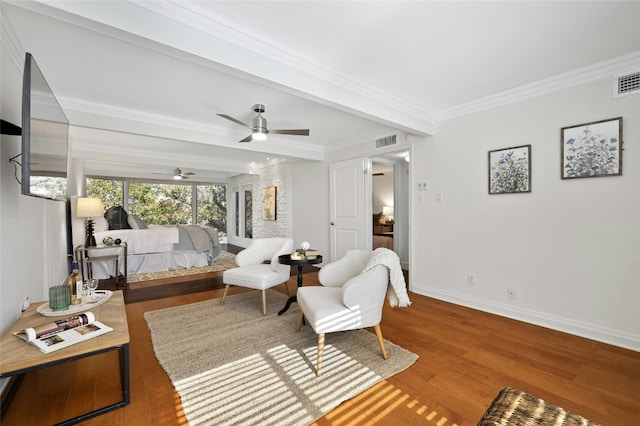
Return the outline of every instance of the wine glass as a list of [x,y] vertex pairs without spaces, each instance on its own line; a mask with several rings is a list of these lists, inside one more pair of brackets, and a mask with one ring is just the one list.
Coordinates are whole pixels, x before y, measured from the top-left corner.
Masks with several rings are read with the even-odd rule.
[[78,295],[81,299],[81,306],[86,306],[90,292],[90,289],[88,285],[88,279],[87,281],[83,281],[79,283],[79,293]]
[[92,278],[87,280],[86,281],[86,285],[89,291],[89,302],[92,303],[94,302],[94,291],[97,289],[98,285],[98,279]]

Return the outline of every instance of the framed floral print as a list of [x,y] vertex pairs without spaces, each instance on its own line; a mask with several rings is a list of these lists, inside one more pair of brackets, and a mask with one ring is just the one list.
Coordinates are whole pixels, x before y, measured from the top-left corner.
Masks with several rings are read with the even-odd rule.
[[561,128],[561,179],[594,177],[617,176],[622,175],[622,117],[621,117]]
[[527,193],[531,191],[531,145],[524,145],[515,147],[505,148],[488,152],[488,168],[489,172],[488,181],[489,194]]

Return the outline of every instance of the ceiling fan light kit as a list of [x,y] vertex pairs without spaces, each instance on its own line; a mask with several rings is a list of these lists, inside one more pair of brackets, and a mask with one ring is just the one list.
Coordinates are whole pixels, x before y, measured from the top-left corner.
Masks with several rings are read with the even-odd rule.
[[309,135],[309,129],[288,129],[268,130],[267,125],[267,121],[261,114],[265,112],[265,106],[262,104],[255,104],[252,108],[258,115],[252,119],[252,124],[251,126],[225,114],[216,114],[219,116],[235,123],[251,129],[251,134],[238,142],[262,141],[266,140],[269,133],[290,135],[307,136]]
[[259,141],[263,141],[267,139],[267,133],[261,129],[259,129],[252,133],[251,138],[253,140]]

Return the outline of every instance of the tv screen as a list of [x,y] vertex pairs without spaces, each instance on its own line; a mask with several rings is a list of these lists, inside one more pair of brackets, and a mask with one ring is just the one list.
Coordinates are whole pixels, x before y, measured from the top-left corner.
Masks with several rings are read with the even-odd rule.
[[23,80],[22,117],[22,176],[21,189],[23,194],[33,196],[55,200],[65,201],[67,197],[67,168],[68,146],[68,120],[45,79],[35,60],[31,54],[26,54]]

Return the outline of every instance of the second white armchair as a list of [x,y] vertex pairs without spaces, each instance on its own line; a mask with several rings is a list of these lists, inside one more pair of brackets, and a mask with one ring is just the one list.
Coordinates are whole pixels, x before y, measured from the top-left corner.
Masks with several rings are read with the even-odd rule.
[[[238,267],[226,270],[223,274],[223,281],[225,288],[220,303],[224,305],[228,290],[232,285],[255,289],[262,291],[262,305],[263,315],[266,315],[266,290],[277,285],[288,282],[290,275],[291,266],[278,263],[278,255],[291,253],[293,245],[293,240],[289,238],[263,238],[261,239],[254,239],[248,247],[237,254],[235,260]],[[285,283],[286,290],[289,295],[289,290]]]
[[326,333],[374,327],[383,358],[388,359],[380,326],[382,311],[389,283],[389,268],[381,264],[370,264],[374,252],[363,250],[350,250],[344,257],[321,268],[318,277],[322,286],[310,286],[298,288],[297,299],[301,311],[295,329],[299,331],[305,318],[318,336],[317,366],[316,371],[317,376],[322,375],[323,350]]

